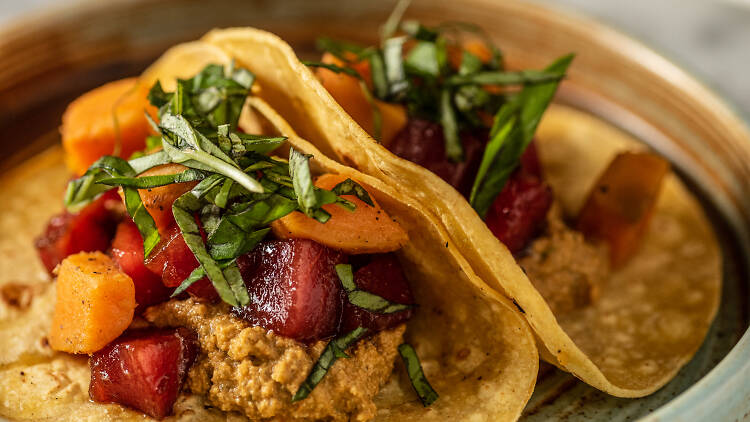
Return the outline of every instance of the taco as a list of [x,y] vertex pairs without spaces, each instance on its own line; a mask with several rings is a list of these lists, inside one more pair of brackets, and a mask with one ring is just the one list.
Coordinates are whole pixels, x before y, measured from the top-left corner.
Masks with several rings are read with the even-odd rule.
[[[418,200],[442,225],[482,280],[514,302],[533,328],[543,358],[600,390],[622,397],[647,396],[669,381],[699,348],[718,309],[721,285],[720,253],[715,236],[699,205],[669,168],[668,162],[616,130],[584,114],[561,106],[548,107],[574,56],[563,56],[542,70],[505,70],[501,53],[480,30],[469,25],[451,23],[431,28],[409,20],[397,25],[398,15],[387,22],[380,45],[369,47],[323,38],[317,44],[325,52],[320,62],[299,62],[291,48],[272,35],[248,28],[216,30],[203,37],[246,66],[255,57],[264,57],[263,68],[254,68],[270,104],[285,114],[300,134],[328,155],[377,178]],[[536,130],[546,109],[546,116],[540,130]]]
[[[146,418],[182,420],[450,420],[466,416],[482,420],[516,420],[531,394],[538,370],[538,354],[531,329],[511,302],[483,283],[452,243],[442,225],[419,204],[378,179],[332,161],[300,136],[257,94],[264,89],[249,70],[209,44],[197,42],[174,46],[139,78],[113,82],[86,94],[71,104],[62,119],[63,151],[54,147],[3,177],[0,192],[8,199],[0,224],[10,236],[2,236],[0,323],[0,416],[16,420],[142,420]],[[63,197],[67,210],[49,219]]]

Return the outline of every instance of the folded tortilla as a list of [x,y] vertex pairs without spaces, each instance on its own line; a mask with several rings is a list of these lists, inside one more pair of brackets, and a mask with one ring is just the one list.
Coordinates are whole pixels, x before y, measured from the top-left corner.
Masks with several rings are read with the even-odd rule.
[[[315,155],[311,163],[313,171],[342,174],[363,184],[379,203],[408,233],[410,241],[398,254],[419,306],[414,318],[407,323],[406,339],[417,349],[426,375],[441,398],[426,409],[418,399],[405,372],[398,362],[389,381],[376,398],[378,421],[514,420],[519,417],[534,388],[538,367],[538,354],[532,330],[511,302],[481,281],[454,245],[442,225],[415,200],[403,195],[383,181],[337,163],[297,135],[290,125],[261,98],[250,97],[240,123],[248,132],[259,125],[288,137],[288,144],[278,149],[280,153],[292,146],[301,152]],[[21,289],[26,295],[17,300],[0,300],[0,395],[0,416],[18,420],[145,420],[146,416],[118,405],[93,403],[88,397],[89,369],[86,356],[74,356],[52,351],[45,339],[51,322],[55,291],[33,250],[33,237],[40,233],[51,214],[60,208],[68,174],[63,165],[61,150],[58,146],[24,164],[0,180],[0,195],[10,199],[0,215],[0,228],[13,235],[0,237],[0,289]],[[189,77],[210,63],[228,64],[231,59],[217,48],[200,41],[174,47],[144,73],[134,93],[158,79],[168,90],[176,77]],[[204,405],[203,397],[183,394],[175,405],[175,419],[189,421],[237,420],[243,418],[235,414],[226,414]],[[253,68],[270,65],[263,56]]]
[[[358,126],[332,98],[310,70],[300,62],[286,43],[271,34],[250,27],[211,31],[203,40],[217,46],[256,74],[263,88],[261,96],[284,115],[298,132],[330,157],[375,177],[416,199],[434,218],[438,219],[475,272],[488,284],[518,304],[537,337],[542,357],[600,390],[622,397],[637,397],[647,395],[667,383],[694,354],[702,342],[718,308],[721,285],[721,259],[716,238],[699,205],[673,173],[667,177],[649,231],[639,252],[624,268],[613,273],[601,288],[601,297],[590,306],[564,315],[555,316],[505,246],[494,236],[464,198],[443,180],[417,165],[399,158],[380,145]],[[636,141],[586,114],[554,105],[547,113],[538,133],[538,146],[545,173],[568,217],[575,216],[591,186],[617,152],[642,148]]]

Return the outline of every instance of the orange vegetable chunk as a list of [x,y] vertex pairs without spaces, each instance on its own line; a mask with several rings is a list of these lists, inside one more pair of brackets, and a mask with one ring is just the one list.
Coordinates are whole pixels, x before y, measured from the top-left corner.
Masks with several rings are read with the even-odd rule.
[[[193,188],[199,182],[183,182],[147,189],[140,189],[139,194],[146,209],[153,218],[161,234],[166,233],[167,229],[174,223],[174,218],[172,212],[172,205],[176,199]],[[138,177],[176,174],[184,171],[188,168],[180,164],[171,163],[158,166],[148,170],[139,175]]]
[[[280,238],[301,238],[313,240],[326,246],[352,254],[379,253],[391,252],[400,249],[408,240],[408,236],[401,226],[397,223],[373,200],[374,206],[370,206],[353,195],[343,195],[344,198],[354,203],[357,207],[353,212],[335,204],[324,205],[323,209],[331,214],[331,218],[324,224],[298,211],[292,213],[272,223],[272,228],[275,235]],[[331,189],[347,178],[342,175],[324,174],[315,181],[315,185],[324,189]]]
[[449,46],[448,51],[448,59],[451,65],[454,69],[458,69],[460,67],[463,57],[463,51],[467,51],[475,56],[483,63],[488,63],[492,58],[492,52],[483,40],[475,38],[470,38],[461,42],[460,46],[454,45]]
[[60,266],[57,281],[56,302],[49,339],[52,349],[70,353],[83,353],[90,354],[97,351],[122,334],[132,321],[136,305],[134,284],[131,278],[120,270],[108,256],[100,252],[87,253],[82,252],[67,257]]
[[[357,78],[343,73],[337,73],[324,68],[317,68],[317,75],[323,85],[342,108],[371,136],[375,135],[373,106],[367,99]],[[380,142],[387,146],[396,134],[406,125],[407,115],[405,107],[400,104],[390,103],[374,100],[373,102],[380,112],[382,120]],[[322,62],[336,65],[342,67],[348,66],[356,70],[366,82],[371,79],[369,63],[365,61],[352,63],[346,63],[329,53],[325,53],[322,58]]]
[[577,228],[588,237],[605,241],[610,246],[610,262],[613,268],[621,267],[637,250],[657,202],[662,182],[670,168],[668,162],[655,154],[626,152],[617,155],[594,185],[578,217]]
[[[120,149],[119,157],[128,158],[132,153],[145,148],[145,139],[149,133],[149,126],[143,111],[151,107],[146,98],[146,91],[137,88],[137,78],[128,78],[108,83],[84,94],[69,104],[63,116],[61,131],[66,163],[75,176],[83,174],[93,162],[104,155],[113,155],[119,130]],[[116,116],[118,130],[114,129]]]

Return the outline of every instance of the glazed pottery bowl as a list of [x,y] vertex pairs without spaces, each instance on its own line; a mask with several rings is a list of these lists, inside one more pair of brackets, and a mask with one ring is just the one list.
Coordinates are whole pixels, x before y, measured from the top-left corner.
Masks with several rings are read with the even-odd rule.
[[[750,409],[750,335],[746,333],[748,322],[748,267],[750,252],[750,134],[742,121],[719,98],[687,74],[640,43],[591,20],[521,1],[464,0],[432,2],[415,0],[406,16],[431,23],[447,20],[473,22],[482,27],[503,51],[510,68],[540,68],[565,52],[578,54],[556,101],[583,110],[638,138],[670,159],[680,175],[700,199],[721,241],[724,260],[724,291],[720,311],[700,351],[672,382],[651,396],[637,400],[612,398],[579,382],[571,376],[549,368],[541,371],[537,389],[524,414],[525,420],[574,419],[613,420],[740,420]],[[42,12],[11,24],[0,31],[0,55],[5,63],[0,68],[0,171],[6,171],[59,142],[58,128],[63,107],[76,96],[107,81],[137,74],[171,44],[197,38],[213,27],[254,26],[275,32],[294,46],[302,57],[315,58],[314,40],[319,34],[372,44],[378,27],[394,5],[390,2],[228,0],[207,2],[197,0],[122,1],[86,2]]]

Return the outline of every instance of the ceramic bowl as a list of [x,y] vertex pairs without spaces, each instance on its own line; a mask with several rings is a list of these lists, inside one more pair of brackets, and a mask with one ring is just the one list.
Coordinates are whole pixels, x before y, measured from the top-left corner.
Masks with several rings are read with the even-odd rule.
[[[432,2],[415,0],[406,16],[430,23],[447,20],[473,22],[483,27],[504,52],[509,66],[538,68],[566,52],[578,53],[557,101],[584,110],[628,132],[668,157],[702,203],[713,223],[722,244],[725,277],[722,307],[699,353],[668,385],[649,397],[635,400],[609,397],[554,369],[544,370],[523,418],[527,420],[683,420],[732,420],[745,418],[750,410],[750,336],[748,332],[748,268],[750,248],[750,134],[741,120],[714,94],[683,71],[643,45],[592,20],[563,13],[536,4],[517,1],[457,0]],[[0,30],[0,132],[0,171],[8,170],[59,141],[57,129],[64,106],[78,94],[113,79],[136,74],[171,44],[197,38],[211,28],[249,25],[271,30],[290,42],[304,56],[314,58],[314,38],[322,34],[371,44],[379,26],[394,5],[390,2],[285,0],[231,0],[204,2],[199,0],[122,1],[86,2],[44,11]]]

